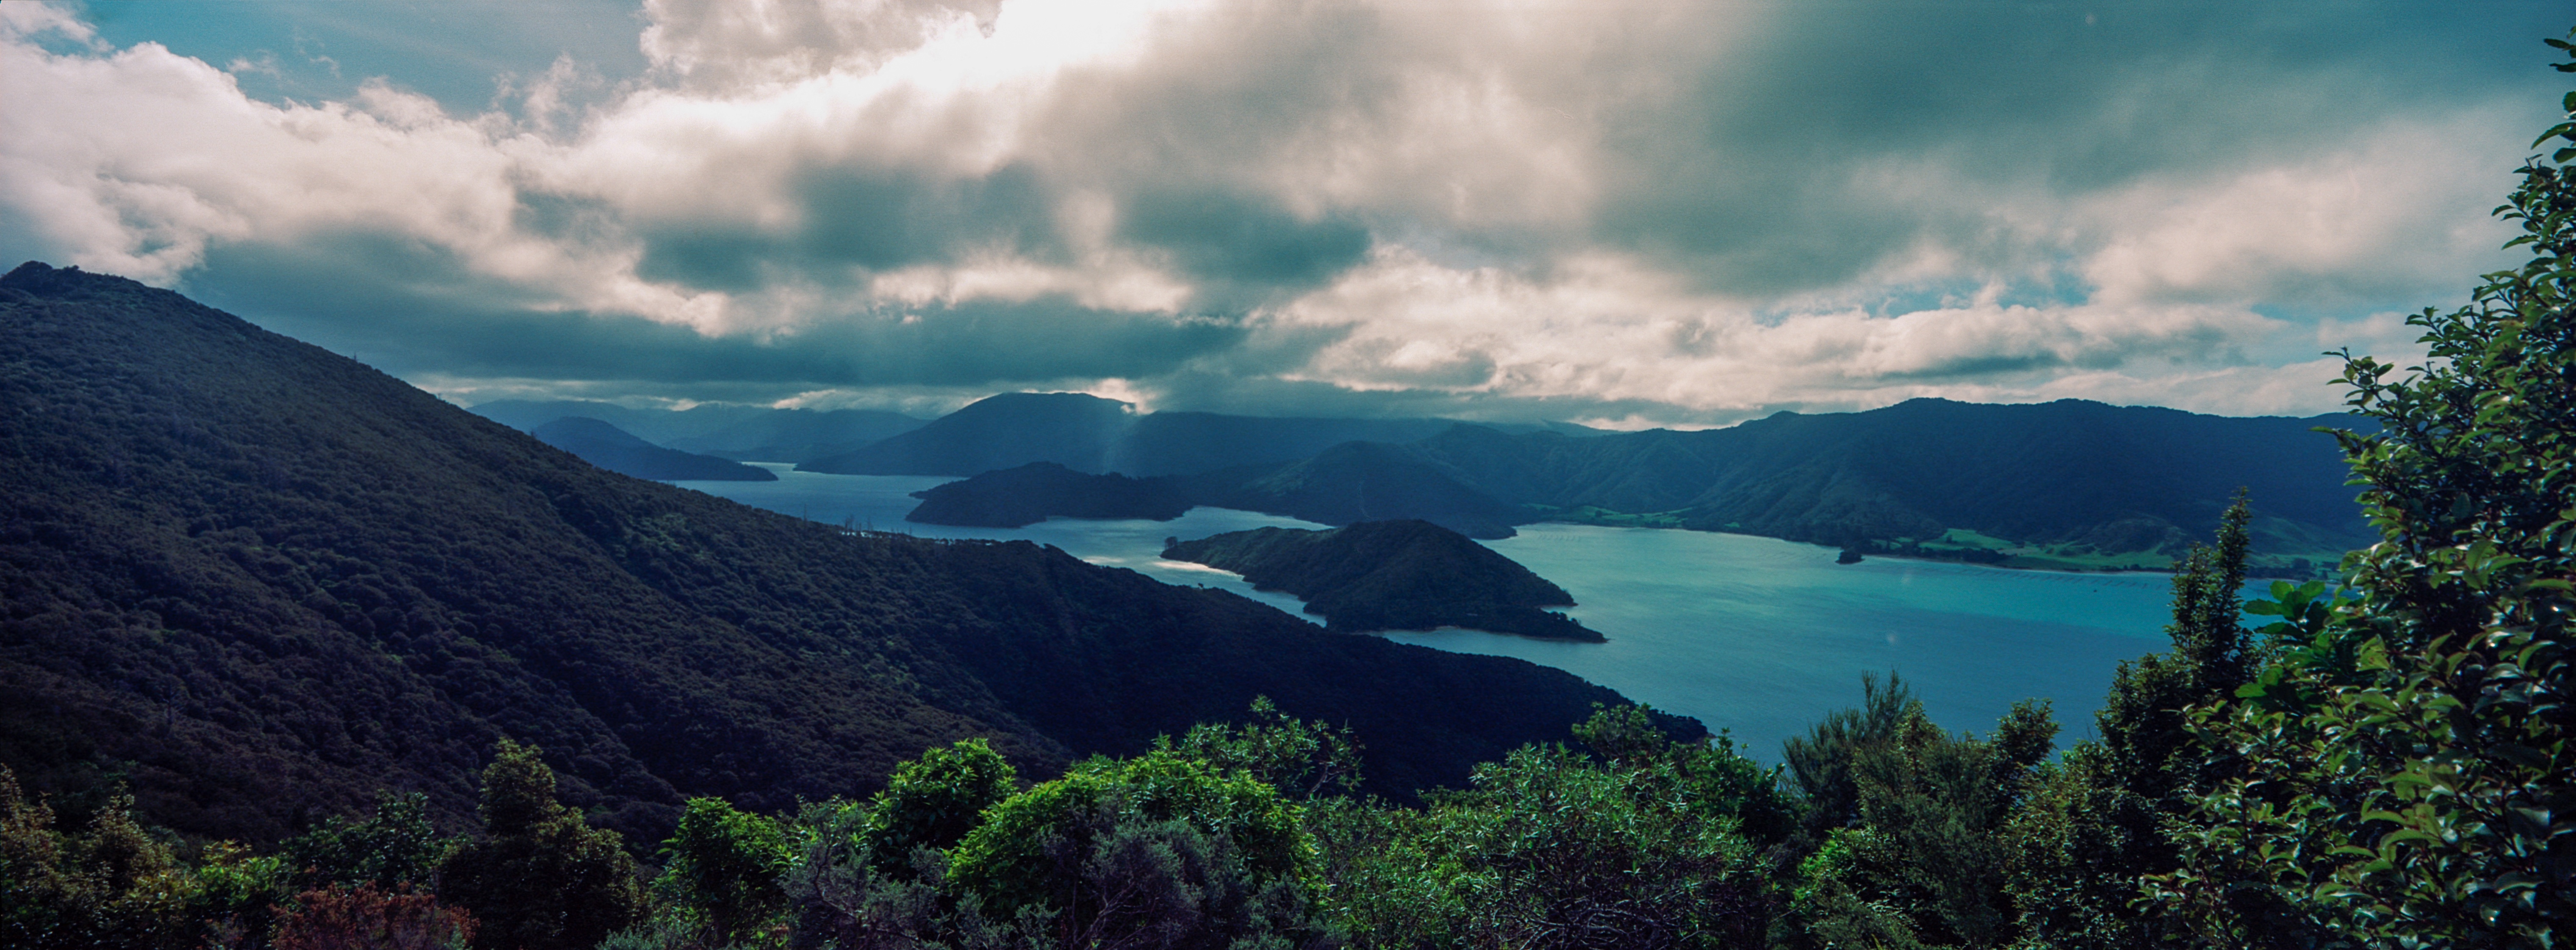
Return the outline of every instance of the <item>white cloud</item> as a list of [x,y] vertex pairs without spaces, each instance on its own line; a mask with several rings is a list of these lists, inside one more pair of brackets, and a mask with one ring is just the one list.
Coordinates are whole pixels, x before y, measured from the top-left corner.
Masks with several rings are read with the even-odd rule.
[[2510,124],[2500,110],[2488,109],[2443,117],[2438,121],[2400,120],[2383,123],[2356,142],[2289,162],[2234,169],[2193,181],[2152,180],[2093,199],[2075,214],[2104,244],[2083,266],[2102,300],[2199,299],[2276,300],[2317,293],[2363,294],[2458,280],[2496,259],[2495,249],[2510,233],[2507,226],[2467,210],[2489,208],[2508,185],[2523,142],[2487,133]]
[[[461,116],[381,82],[342,102],[272,104],[246,97],[226,72],[151,44],[107,50],[64,7],[0,4],[0,210],[55,260],[165,283],[199,280],[216,250],[330,248],[355,235],[392,242],[491,293],[489,309],[570,318],[638,316],[721,340],[866,339],[889,321],[966,319],[976,303],[1064,309],[1050,330],[1123,342],[1139,325],[1246,328],[1223,353],[1174,352],[1193,377],[1502,403],[1633,421],[1718,421],[1785,405],[1848,409],[1923,395],[1994,399],[2100,398],[2220,411],[2313,411],[2317,348],[2408,345],[2384,313],[2492,266],[2504,230],[2484,216],[2514,159],[2528,110],[2482,87],[2448,97],[2348,90],[2373,49],[2321,63],[2273,62],[2223,36],[2172,56],[2091,54],[2094,24],[2027,10],[2008,20],[2070,50],[1999,65],[1976,57],[1993,24],[1966,10],[1905,11],[1928,46],[1834,69],[1845,11],[1765,4],[1420,4],[1363,0],[1093,3],[1064,0],[650,0],[641,41],[654,69],[611,90],[569,58],[512,92],[513,112]],[[866,401],[847,387],[747,370],[728,385],[777,385],[780,398]],[[1126,376],[1070,383],[1155,400],[1179,385]],[[1065,381],[1023,374],[942,384],[999,388]],[[1037,353],[977,365],[1040,366]]]

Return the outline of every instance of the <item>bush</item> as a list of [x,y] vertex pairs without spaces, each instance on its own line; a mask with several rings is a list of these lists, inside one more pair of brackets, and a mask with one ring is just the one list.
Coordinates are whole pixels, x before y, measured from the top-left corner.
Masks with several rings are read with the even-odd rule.
[[476,927],[472,916],[461,910],[441,906],[432,896],[403,888],[389,892],[370,882],[353,887],[337,885],[298,894],[299,909],[281,920],[274,942],[275,950],[460,950],[472,940]]

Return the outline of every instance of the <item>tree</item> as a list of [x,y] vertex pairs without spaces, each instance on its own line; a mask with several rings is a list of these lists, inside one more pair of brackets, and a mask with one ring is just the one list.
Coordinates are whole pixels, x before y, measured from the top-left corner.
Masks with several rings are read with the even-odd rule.
[[951,853],[946,885],[996,919],[1020,922],[1050,945],[1084,947],[1124,940],[1157,947],[1224,946],[1249,937],[1303,943],[1318,938],[1308,920],[1313,848],[1296,810],[1275,788],[1242,774],[1222,774],[1204,762],[1160,750],[1129,760],[1094,759],[991,807]]
[[1989,738],[1945,733],[1893,679],[1887,690],[1866,679],[1867,709],[1828,717],[1809,741],[1797,744],[1810,776],[1829,776],[1841,784],[1811,784],[1810,799],[1849,797],[1852,821],[1827,825],[1820,845],[1799,864],[1794,895],[1793,946],[2000,946],[2021,935],[2018,914],[2005,885],[2011,861],[2003,830],[2033,785],[2040,765],[2052,753],[2057,726],[2045,703],[2022,702],[2007,713]]
[[1525,747],[1477,769],[1467,790],[1433,793],[1425,811],[1332,804],[1318,830],[1332,874],[1326,899],[1333,916],[1346,923],[1356,944],[1371,947],[1726,947],[1754,945],[1771,921],[1776,904],[1763,874],[1760,843],[1745,832],[1756,822],[1772,837],[1787,833],[1790,808],[1776,788],[1777,773],[1742,758],[1722,739],[1708,744],[1672,742],[1639,706],[1601,709],[1574,730],[1590,754],[1560,745]]
[[581,816],[556,801],[554,773],[539,758],[539,749],[504,739],[497,744],[495,761],[485,770],[481,810],[486,836],[458,848],[442,866],[438,897],[470,912],[479,923],[473,945],[484,950],[585,950],[642,917],[644,903],[633,858],[623,852],[617,833],[589,827]]
[[195,877],[177,864],[169,848],[145,831],[132,817],[133,798],[122,793],[113,795],[93,815],[86,833],[64,835],[53,828],[53,812],[44,802],[28,800],[7,767],[0,767],[0,936],[8,946],[44,950],[75,947],[190,948],[203,941],[205,921],[194,912],[199,890]]
[[705,924],[718,945],[742,941],[777,920],[786,908],[786,897],[779,880],[790,859],[790,848],[776,820],[739,811],[721,799],[690,798],[677,828],[661,849],[665,869],[655,882],[655,890]]
[[1860,709],[1835,710],[1811,728],[1806,737],[1792,737],[1783,746],[1788,773],[1803,809],[1802,831],[1808,840],[1806,850],[1812,850],[1831,830],[1847,826],[1859,818],[1859,787],[1850,765],[1858,749],[1889,742],[1920,707],[1911,691],[1893,671],[1882,686],[1874,674],[1863,674],[1864,704]]
[[2066,948],[2141,947],[2161,938],[2163,913],[2137,907],[2147,877],[2172,873],[2180,861],[2165,828],[2190,813],[2233,759],[2226,747],[2209,745],[2193,728],[2191,710],[2202,704],[2229,701],[2246,682],[2262,651],[2242,628],[2239,591],[2244,582],[2250,515],[2248,500],[2241,491],[2222,516],[2212,544],[2194,547],[2179,563],[2173,582],[2171,650],[2120,664],[2096,721],[2100,739],[2079,744],[2054,765],[2034,772],[2026,796],[1996,840],[2005,853],[2004,887],[2023,933]]
[[363,823],[336,816],[304,834],[281,843],[280,852],[295,873],[299,887],[318,888],[334,884],[372,883],[387,891],[405,883],[424,887],[455,842],[439,837],[429,819],[425,794],[380,791],[373,816]]
[[1360,748],[1348,727],[1334,728],[1321,721],[1302,722],[1277,709],[1267,696],[1256,696],[1249,709],[1250,722],[1235,726],[1202,723],[1193,727],[1177,742],[1168,736],[1157,737],[1155,748],[1204,761],[1221,770],[1243,772],[1295,799],[1310,801],[1330,795],[1354,795],[1362,781]]
[[859,834],[865,842],[866,860],[881,873],[911,877],[914,851],[926,848],[943,852],[954,847],[983,820],[983,813],[1017,792],[1018,778],[1016,770],[980,737],[962,740],[947,748],[927,749],[920,758],[898,765],[888,783],[866,806],[866,826]]
[[[2214,942],[2293,944],[2323,933],[2361,944],[2541,947],[2576,943],[2576,753],[2566,739],[2576,722],[2576,667],[2566,649],[2576,578],[2576,221],[2576,92],[2560,102],[2569,115],[2532,144],[2565,143],[2521,167],[2522,181],[2496,213],[2524,230],[2506,246],[2531,249],[2523,266],[2487,275],[2464,307],[2415,315],[2431,358],[2392,381],[2395,366],[2345,353],[2352,409],[2379,422],[2378,433],[2339,432],[2381,541],[2346,558],[2348,598],[2282,585],[2258,610],[2285,618],[2269,629],[2276,655],[2235,697],[2195,707],[2192,721],[2207,748],[2239,750],[2232,773],[2196,802],[2196,818],[2181,837],[2182,868],[2156,882],[2157,898]],[[2576,54],[2568,39],[2548,45]]]

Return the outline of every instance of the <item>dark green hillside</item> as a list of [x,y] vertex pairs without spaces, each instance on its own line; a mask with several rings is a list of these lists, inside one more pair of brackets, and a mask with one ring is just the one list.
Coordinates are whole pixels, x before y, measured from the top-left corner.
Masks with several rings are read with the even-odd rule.
[[993,471],[912,494],[924,502],[904,517],[908,521],[929,524],[1017,528],[1056,516],[1092,519],[1143,519],[1166,521],[1179,517],[1193,506],[1178,487],[1166,479],[1131,479],[1119,474],[1094,475],[1079,473],[1050,462],[1034,462],[1017,468]]
[[582,417],[564,417],[537,427],[530,433],[540,440],[612,472],[639,478],[668,481],[693,480],[773,481],[778,477],[770,471],[730,460],[655,446],[603,421]]
[[1500,500],[1477,486],[1474,477],[1415,446],[1352,441],[1329,449],[1310,459],[1269,470],[1251,470],[1235,481],[1193,480],[1200,503],[1282,515],[1325,524],[1347,525],[1370,520],[1413,519],[1426,520],[1474,538],[1506,538],[1516,533],[1510,525],[1537,520],[1526,508]]
[[1282,590],[1307,600],[1306,611],[1326,617],[1330,629],[1352,631],[1461,627],[1542,637],[1600,642],[1603,636],[1542,607],[1573,605],[1570,594],[1511,560],[1458,533],[1421,520],[1363,522],[1325,532],[1268,527],[1172,544],[1162,556],[1201,563],[1238,573],[1260,588]]
[[965,476],[1037,462],[1052,462],[1082,472],[1105,473],[1112,444],[1136,421],[1129,404],[1078,393],[1005,393],[983,399],[925,425],[847,454],[808,461],[797,466],[799,470],[840,474]]
[[1376,419],[1257,417],[1195,412],[1159,412],[1141,416],[1109,454],[1108,469],[1139,477],[1192,474],[1248,465],[1277,465],[1305,459],[1342,443],[1351,441],[1408,442],[1435,435],[1456,423],[1438,419]]
[[1919,399],[1876,411],[1817,415],[1784,413],[1725,429],[1690,432],[1659,430],[1585,438],[1458,425],[1434,437],[1403,445],[1345,444],[1300,463],[1195,488],[1202,503],[1248,508],[1338,524],[1373,518],[1424,518],[1481,537],[1509,536],[1509,525],[1549,520],[1732,531],[1879,551],[2020,558],[2035,563],[2143,562],[2154,566],[2212,529],[2237,487],[2248,488],[2255,503],[2256,562],[2277,565],[2297,556],[2327,561],[2366,538],[2333,438],[2312,428],[2352,425],[2348,418],[2232,418],[2068,400],[2038,405],[1986,405]]
[[762,811],[878,787],[891,766],[928,746],[976,735],[1041,774],[1074,754],[1141,751],[1153,734],[1236,714],[1258,693],[1296,714],[1349,722],[1378,754],[1369,773],[1388,790],[1462,781],[1471,763],[1526,741],[1552,739],[1610,693],[1549,669],[1332,635],[1230,594],[1164,586],[1029,544],[945,543],[843,531],[600,470],[358,364],[131,281],[29,264],[0,279],[0,760],[37,790],[71,794],[121,772],[149,819],[193,833],[271,840],[305,815],[354,813],[380,787],[423,790],[444,821],[471,811],[473,771],[502,735],[543,746],[569,801],[638,841],[660,840],[684,795],[717,794]]

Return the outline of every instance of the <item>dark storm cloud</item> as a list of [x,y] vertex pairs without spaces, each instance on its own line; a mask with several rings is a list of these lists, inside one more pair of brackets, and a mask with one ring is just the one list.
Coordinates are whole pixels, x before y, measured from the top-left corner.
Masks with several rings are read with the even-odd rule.
[[773,283],[806,280],[845,284],[852,267],[864,272],[891,270],[922,263],[949,263],[971,254],[997,254],[1056,263],[1065,256],[1050,219],[1051,197],[1030,168],[1014,164],[976,178],[945,178],[915,169],[812,168],[795,174],[785,190],[802,217],[794,227],[778,228],[658,220],[635,228],[646,250],[635,268],[638,276],[704,290],[753,291]]
[[[0,127],[0,250],[186,286],[258,320],[417,377],[590,387],[614,379],[672,396],[1099,385],[1180,408],[1490,416],[1501,411],[1713,422],[1776,406],[1864,405],[1918,394],[2006,400],[2107,394],[2231,411],[2285,410],[2335,336],[2455,295],[2465,276],[2498,266],[2499,227],[2481,217],[2557,97],[2538,37],[2563,32],[2564,3],[2311,3],[1663,2],[1415,4],[1392,0],[1249,0],[1145,5],[1065,0],[650,0],[626,34],[648,61],[534,68],[598,44],[599,22],[564,23],[565,42],[495,41],[488,57],[437,55],[474,35],[415,6],[370,26],[356,4],[312,19],[326,48],[379,50],[391,83],[276,99],[321,61],[268,73],[212,19],[168,55],[124,22],[94,41],[68,7],[0,6],[12,96]],[[508,86],[481,106],[459,91]]]
[[1318,285],[1361,260],[1371,244],[1368,229],[1344,216],[1327,216],[1315,221],[1301,221],[1275,205],[1234,195],[1215,193],[1147,193],[1130,197],[1121,233],[1127,238],[1168,251],[1187,274],[1205,280],[1300,290]]
[[[1668,255],[1710,286],[1764,292],[1805,290],[1844,281],[1928,239],[1990,265],[2004,265],[2031,250],[1995,229],[1994,203],[2083,196],[2155,178],[2180,178],[2314,151],[2364,131],[2356,116],[2474,105],[2538,65],[2527,48],[2556,25],[2533,4],[2515,9],[2528,32],[2500,30],[2495,20],[2462,18],[2448,5],[2184,3],[2076,4],[1966,3],[1793,3],[1767,25],[1761,40],[1719,57],[1669,99],[1643,99],[1614,123],[1614,191],[1594,223],[1599,238]],[[1906,174],[1926,175],[1907,195]]]
[[255,322],[397,373],[527,379],[622,380],[739,385],[779,397],[810,389],[846,386],[1011,387],[1028,381],[1156,375],[1239,343],[1245,331],[1234,321],[1098,311],[1058,299],[898,308],[877,307],[793,331],[708,337],[690,328],[625,316],[542,311],[506,285],[483,278],[436,249],[362,233],[293,250],[238,248],[214,251],[205,271],[183,289],[213,305],[255,318]]

